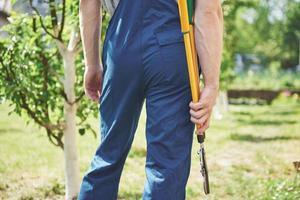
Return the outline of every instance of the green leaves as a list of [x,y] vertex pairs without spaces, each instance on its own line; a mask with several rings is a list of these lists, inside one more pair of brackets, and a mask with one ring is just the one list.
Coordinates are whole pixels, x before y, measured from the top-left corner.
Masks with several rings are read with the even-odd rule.
[[[234,57],[236,53],[243,54],[254,54],[263,58],[261,65],[265,68],[271,68],[274,63],[278,63],[281,69],[294,67],[298,64],[299,48],[300,32],[297,36],[297,30],[299,33],[300,21],[300,2],[297,0],[288,0],[284,1],[278,0],[273,0],[269,1],[265,0],[238,0],[236,1],[224,0],[222,7],[223,7],[225,31],[224,36],[224,50],[222,66],[221,82],[222,88],[227,88],[236,75],[233,70],[235,64],[234,61]],[[272,17],[276,13],[275,9],[283,15],[280,17]]]
[[[0,40],[0,99],[9,101],[14,108],[13,111],[21,116],[26,115],[35,123],[44,128],[50,141],[57,146],[63,147],[62,141],[64,126],[64,107],[65,95],[63,85],[63,81],[64,75],[62,58],[59,52],[54,38],[45,32],[37,16],[31,16],[23,15],[12,15],[13,19],[11,24],[7,25],[4,29],[10,34],[8,38]],[[83,74],[84,68],[82,51],[76,58],[76,78],[75,89],[77,109],[77,118],[79,134],[83,135],[88,131],[96,135],[95,131],[85,120],[90,116],[98,117],[99,106],[85,98],[83,92]],[[66,14],[70,14],[65,19],[64,28],[62,34],[63,38],[68,41],[68,33],[75,24],[78,23],[78,2],[68,1],[65,7]],[[51,27],[51,17],[47,16],[42,19],[43,23],[47,28]],[[107,17],[102,30],[105,34],[105,28],[108,23]],[[58,11],[62,11],[62,7],[58,6]]]
[[85,130],[86,129],[83,128],[79,129],[79,133],[80,135],[84,135],[85,134]]

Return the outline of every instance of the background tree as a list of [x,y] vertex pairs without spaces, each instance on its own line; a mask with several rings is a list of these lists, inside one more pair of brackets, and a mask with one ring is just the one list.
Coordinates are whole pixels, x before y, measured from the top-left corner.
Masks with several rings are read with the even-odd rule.
[[[3,39],[0,43],[0,68],[1,72],[0,77],[0,95],[2,100],[9,100],[10,104],[15,108],[12,110],[20,115],[26,114],[30,119],[41,127],[45,129],[50,142],[63,149],[65,161],[66,199],[75,199],[78,193],[80,181],[79,178],[79,167],[77,150],[76,145],[76,133],[84,134],[88,130],[95,132],[85,120],[92,114],[98,116],[97,105],[92,103],[84,98],[83,83],[83,67],[78,21],[78,2],[62,0],[59,4],[56,0],[51,0],[43,3],[47,6],[46,13],[42,14],[42,10],[30,0],[28,3],[32,9],[32,13],[22,14],[12,13],[13,22],[5,28],[9,35],[8,39]],[[103,24],[105,28],[107,24],[107,18]]]
[[236,52],[237,54],[237,49],[238,41],[240,40],[240,36],[238,32],[237,31],[237,22],[239,12],[241,9],[255,7],[257,2],[256,0],[255,1],[251,0],[240,0],[234,1],[228,0],[224,0],[222,4],[223,11],[224,17],[224,44],[222,64],[221,83],[221,88],[226,89],[234,77],[233,66],[234,68],[234,57]]
[[285,68],[294,67],[298,64],[300,64],[300,1],[294,0],[289,0],[287,1],[286,10],[286,17],[284,23],[282,49],[283,50],[282,65]]
[[[300,0],[278,0],[240,1],[227,1],[225,0],[223,4],[225,21],[225,40],[223,65],[225,69],[232,69],[234,60],[234,54],[238,53],[243,54],[255,54],[265,58],[263,65],[266,68],[274,63],[280,68],[290,68],[296,66],[298,63],[299,49],[299,38],[298,33],[300,29]],[[231,80],[226,77],[225,75],[224,80]]]

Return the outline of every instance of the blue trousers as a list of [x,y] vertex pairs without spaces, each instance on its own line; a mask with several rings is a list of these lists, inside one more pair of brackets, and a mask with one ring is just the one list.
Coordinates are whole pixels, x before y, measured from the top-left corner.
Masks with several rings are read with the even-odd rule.
[[180,22],[177,4],[175,0],[120,0],[118,5],[109,23],[103,46],[102,60],[104,71],[102,94],[100,98],[101,142],[94,156],[89,169],[84,176],[79,195],[79,200],[113,200],[117,199],[118,190],[121,173],[128,153],[131,147],[143,104],[145,100],[147,117],[146,126],[147,152],[145,169],[146,173],[143,196],[143,200],[185,200],[185,189],[189,174],[191,158],[191,150],[194,126],[190,119],[189,108],[188,104],[191,100],[190,87],[183,38],[180,28]]

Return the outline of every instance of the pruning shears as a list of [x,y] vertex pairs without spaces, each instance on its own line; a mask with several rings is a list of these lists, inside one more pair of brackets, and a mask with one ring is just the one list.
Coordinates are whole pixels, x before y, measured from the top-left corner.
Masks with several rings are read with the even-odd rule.
[[205,133],[202,134],[204,135],[197,135],[197,139],[200,145],[200,148],[197,153],[198,153],[200,161],[200,171],[203,178],[203,187],[205,195],[210,193],[209,180],[208,171],[206,161],[205,154],[204,141],[205,137]]
[[[198,57],[196,52],[194,32],[194,0],[178,0],[178,6],[180,18],[181,28],[182,33],[183,33],[187,63],[190,83],[192,98],[192,102],[198,102],[200,98],[200,87],[199,83],[200,83],[198,72]],[[205,137],[205,133],[202,135],[197,135],[197,139],[200,145],[200,150],[199,148],[198,154],[200,158],[200,165],[201,169],[200,171],[203,177],[203,183],[205,195],[210,193],[209,182],[208,172],[205,155],[204,143]],[[196,127],[198,130],[200,127],[198,124]]]

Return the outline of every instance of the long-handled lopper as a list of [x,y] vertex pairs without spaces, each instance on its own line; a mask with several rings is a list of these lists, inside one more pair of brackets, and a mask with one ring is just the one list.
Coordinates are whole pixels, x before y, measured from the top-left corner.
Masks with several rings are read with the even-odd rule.
[[[194,0],[178,0],[178,5],[180,17],[181,28],[184,38],[185,48],[188,68],[190,84],[192,97],[192,102],[198,102],[200,98],[200,88],[199,84],[200,84],[199,78],[198,67],[198,59],[196,51],[194,33]],[[201,173],[203,177],[203,183],[205,195],[210,193],[209,182],[208,172],[206,163],[204,145],[205,134],[202,135],[197,135],[197,139],[200,145],[200,148],[198,152],[199,158],[200,156]],[[201,127],[197,124],[196,128],[198,129]]]

